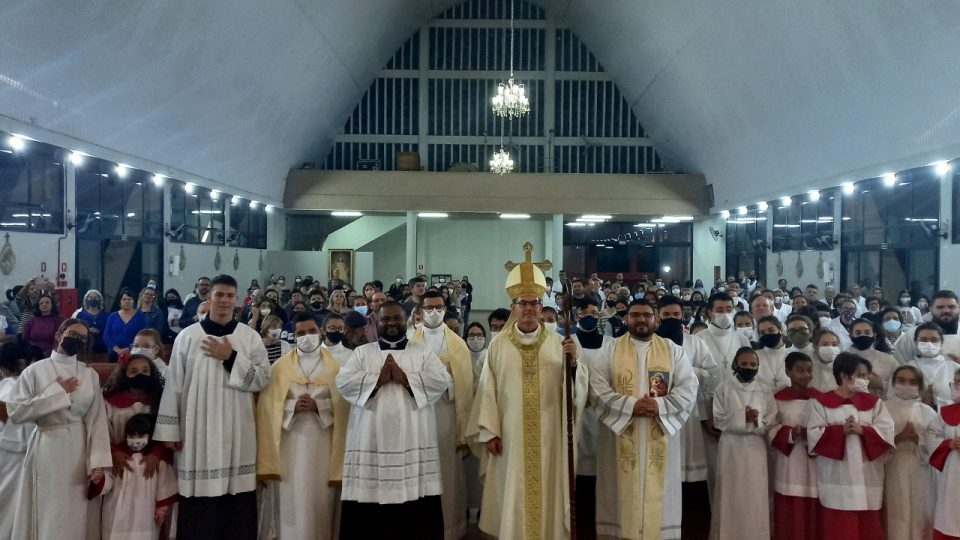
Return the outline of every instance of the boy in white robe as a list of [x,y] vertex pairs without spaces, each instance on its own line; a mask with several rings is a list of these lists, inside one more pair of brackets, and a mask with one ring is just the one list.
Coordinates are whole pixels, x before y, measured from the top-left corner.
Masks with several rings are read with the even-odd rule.
[[39,349],[32,348],[24,343],[10,342],[0,346],[0,405],[0,538],[10,538],[12,534],[14,517],[19,494],[22,469],[29,439],[36,426],[31,422],[16,424],[9,421],[5,402],[12,400],[17,388],[19,376],[28,364],[37,359]]
[[926,434],[926,451],[930,454],[929,463],[939,472],[936,484],[936,498],[933,528],[933,538],[937,540],[960,539],[960,372],[957,373],[952,384],[954,403],[941,407],[938,414],[931,423]]

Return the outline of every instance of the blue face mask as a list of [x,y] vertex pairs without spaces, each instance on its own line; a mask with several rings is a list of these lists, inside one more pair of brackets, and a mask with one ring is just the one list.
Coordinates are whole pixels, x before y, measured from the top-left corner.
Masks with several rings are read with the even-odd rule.
[[589,332],[595,330],[597,327],[598,322],[598,318],[591,315],[581,316],[578,320],[578,326],[584,330]]
[[356,306],[353,310],[360,314],[365,316],[367,314],[368,310],[368,306],[365,305],[361,306]]

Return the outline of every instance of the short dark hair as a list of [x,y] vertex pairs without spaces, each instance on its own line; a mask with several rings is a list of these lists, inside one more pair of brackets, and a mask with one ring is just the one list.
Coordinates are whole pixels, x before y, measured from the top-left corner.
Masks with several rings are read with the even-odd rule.
[[[432,289],[425,292],[421,297],[421,305],[423,300],[431,298],[439,298],[444,300],[443,296],[437,289]],[[419,303],[418,306],[419,308]]]
[[794,321],[800,321],[805,323],[812,332],[816,328],[811,318],[805,315],[795,313],[788,316],[786,320],[786,325]]
[[409,279],[407,284],[412,288],[416,283],[426,283],[427,281],[424,277],[420,276],[419,276],[414,277]]
[[718,292],[710,295],[707,301],[708,306],[711,310],[715,308],[715,303],[718,301],[728,302],[733,303],[733,299],[727,294]]
[[143,413],[134,415],[126,422],[124,431],[126,436],[137,435],[152,435],[154,427],[154,421],[152,415]]
[[474,321],[469,324],[466,330],[465,334],[469,333],[470,329],[474,328],[475,327],[480,329],[485,338],[487,334],[487,330],[485,329],[481,323]]
[[779,329],[783,330],[783,325],[777,317],[773,315],[769,315],[762,317],[755,322],[758,328],[760,324],[765,323],[773,324],[775,326]]
[[25,341],[10,341],[0,346],[0,367],[12,374],[18,373],[20,369],[19,360],[26,360],[26,364],[28,365],[42,358],[42,351],[35,346],[29,344]]
[[805,288],[809,289],[810,288],[817,289],[818,291],[819,287],[817,285],[810,283],[812,284],[808,284]]
[[541,311],[541,313],[546,312],[550,312],[554,314],[554,315],[558,315],[558,313],[556,309],[550,306],[544,306]]
[[594,306],[599,310],[600,306],[596,299],[589,296],[585,296],[585,297],[577,301],[576,302],[576,307],[578,311],[585,309],[589,306]]
[[786,370],[792,370],[795,365],[800,362],[807,362],[812,363],[811,358],[806,354],[797,350],[786,355],[785,360],[785,366]]
[[[316,324],[316,318],[307,312],[296,312],[293,316],[291,320],[291,324],[295,327],[299,323],[303,322],[312,321]],[[302,303],[301,301],[297,303]]]
[[460,317],[459,314],[455,311],[451,310],[448,310],[444,312],[443,319],[441,320],[445,321],[453,319],[460,321]]
[[51,315],[59,315],[57,304],[51,295],[46,293],[43,293],[38,297],[35,308],[34,307],[33,315],[40,316],[41,312],[39,306],[39,302],[44,298],[50,299],[51,303]]
[[211,281],[211,286],[221,285],[225,285],[236,289],[238,287],[236,279],[234,277],[227,274],[219,274],[214,277]]
[[890,382],[892,387],[898,373],[903,370],[909,370],[913,371],[918,381],[919,391],[922,392],[925,388],[925,383],[923,374],[920,369],[913,365],[901,365],[894,370],[891,376]]
[[683,303],[681,299],[673,295],[668,294],[658,299],[657,304],[657,310],[662,309],[668,306],[677,305],[683,308]]
[[739,359],[741,355],[748,353],[753,354],[757,359],[759,364],[759,356],[754,349],[750,346],[743,346],[738,348],[735,354],[731,363],[731,368],[735,368]]
[[339,320],[343,321],[344,317],[340,314],[335,312],[330,312],[324,316],[323,321],[321,327],[325,327],[329,321],[334,320]]
[[943,298],[952,299],[960,304],[960,299],[954,291],[950,290],[941,290],[936,292],[934,296],[934,300],[939,298]]
[[841,352],[835,359],[833,363],[833,372],[835,380],[838,385],[842,382],[842,375],[845,374],[850,377],[854,376],[858,368],[866,360],[855,354],[847,352]]
[[943,331],[941,327],[936,323],[932,321],[928,321],[917,326],[915,330],[913,335],[915,343],[917,340],[920,332],[924,330],[933,330],[937,332],[943,341]]
[[691,324],[689,328],[692,334],[692,330],[696,328],[702,328],[707,330],[708,326],[705,322],[701,321],[696,321]]
[[510,315],[511,315],[510,310],[503,308],[497,308],[490,313],[487,318],[488,325],[494,320],[501,320],[505,321],[509,319]]
[[642,298],[640,299],[636,299],[630,302],[628,306],[628,311],[635,306],[646,306],[650,307],[655,314],[657,311],[657,305],[653,302]]

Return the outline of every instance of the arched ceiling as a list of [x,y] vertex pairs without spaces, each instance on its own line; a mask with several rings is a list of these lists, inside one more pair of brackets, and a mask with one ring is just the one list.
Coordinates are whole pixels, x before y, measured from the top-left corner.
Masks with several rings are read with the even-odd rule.
[[[849,0],[769,0],[764,2],[693,0],[538,0],[541,5],[584,40],[627,95],[668,167],[703,174],[714,186],[718,206],[771,198],[853,175],[855,180],[893,163],[960,156],[960,62],[955,61],[960,45],[960,3],[932,1],[864,2]],[[457,2],[450,0],[355,0],[107,1],[7,0],[0,12],[0,115],[217,181],[275,201],[281,201],[288,168],[319,159],[361,95],[396,48],[423,23]]]

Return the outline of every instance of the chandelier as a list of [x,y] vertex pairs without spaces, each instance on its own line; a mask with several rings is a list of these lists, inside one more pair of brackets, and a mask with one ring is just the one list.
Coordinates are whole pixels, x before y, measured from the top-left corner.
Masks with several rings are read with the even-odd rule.
[[496,174],[503,175],[507,174],[513,171],[514,167],[514,163],[510,156],[510,154],[501,146],[499,150],[494,153],[493,157],[490,161],[490,171]]
[[494,114],[503,118],[511,118],[525,116],[530,110],[530,104],[525,92],[524,85],[515,80],[513,68],[514,36],[514,0],[511,0],[510,11],[509,52],[509,66],[510,74],[506,83],[499,83],[497,93],[491,100]]

